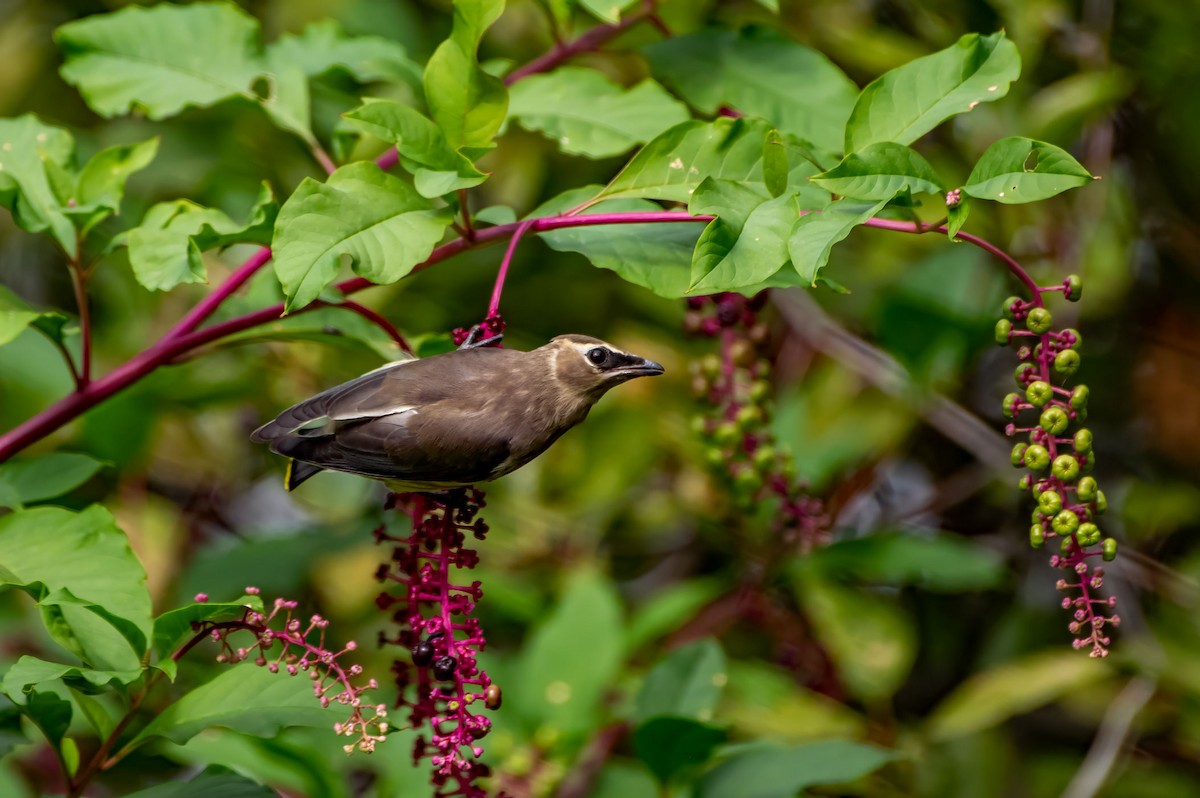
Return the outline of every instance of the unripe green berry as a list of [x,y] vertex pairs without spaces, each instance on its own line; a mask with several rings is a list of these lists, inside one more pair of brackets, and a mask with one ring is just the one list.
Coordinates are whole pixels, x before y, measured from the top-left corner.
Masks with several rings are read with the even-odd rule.
[[1053,435],[1059,435],[1065,431],[1069,425],[1070,421],[1065,411],[1056,406],[1051,406],[1044,409],[1039,419],[1039,425],[1046,431]]
[[1073,441],[1073,445],[1074,449],[1077,453],[1084,454],[1091,452],[1093,443],[1093,435],[1090,430],[1085,428],[1077,431],[1074,436]]
[[750,399],[754,402],[759,403],[769,398],[771,393],[771,384],[765,380],[757,380],[751,384],[749,393]]
[[1092,546],[1100,542],[1101,537],[1101,533],[1098,527],[1094,523],[1087,522],[1079,525],[1076,534],[1076,539],[1079,544],[1084,547]]
[[1022,299],[1016,296],[1009,296],[1004,302],[1002,306],[1002,313],[1008,320],[1015,320],[1015,307],[1019,306],[1023,303]]
[[690,425],[692,433],[697,436],[702,437],[708,435],[708,420],[704,415],[696,414],[690,420]]
[[711,378],[715,377],[719,374],[721,367],[721,358],[715,354],[710,353],[705,355],[700,362],[700,367],[701,373]]
[[1026,390],[1026,398],[1029,403],[1036,407],[1042,407],[1053,398],[1053,389],[1048,383],[1039,380],[1030,384]]
[[1043,549],[1045,542],[1045,534],[1042,526],[1039,524],[1031,526],[1030,531],[1030,544],[1033,549]]
[[1063,536],[1067,536],[1075,532],[1080,528],[1080,521],[1076,513],[1070,510],[1062,510],[1055,515],[1051,523],[1052,527],[1056,534]]
[[1023,398],[1020,394],[1014,393],[1008,393],[1003,400],[1002,409],[1003,415],[1007,418],[1014,418],[1018,411],[1017,407]]
[[755,470],[747,468],[737,472],[734,477],[734,485],[736,490],[745,494],[752,494],[758,491],[763,485],[763,481],[761,477]]
[[1038,496],[1038,507],[1042,514],[1049,516],[1053,516],[1059,513],[1063,505],[1061,495],[1056,491],[1047,491]]
[[1076,373],[1080,365],[1081,359],[1077,351],[1073,349],[1064,349],[1055,356],[1053,364],[1056,372],[1065,376],[1070,376]]
[[1077,486],[1077,496],[1081,502],[1091,502],[1096,499],[1098,491],[1098,486],[1097,482],[1093,477],[1085,476],[1080,479]]
[[1082,292],[1082,282],[1080,277],[1075,274],[1069,274],[1065,282],[1066,289],[1064,295],[1067,300],[1074,302],[1080,299]]
[[1017,483],[1018,489],[1023,491],[1031,489],[1032,484],[1032,477],[1028,474],[1024,474],[1019,479]]
[[705,460],[712,468],[722,468],[726,463],[726,455],[725,451],[718,447],[708,447],[705,451]]
[[764,417],[761,408],[755,405],[747,405],[740,408],[737,412],[735,418],[736,424],[743,430],[747,430],[756,426],[762,422]]
[[1018,387],[1025,388],[1028,377],[1024,376],[1028,373],[1036,373],[1036,367],[1031,363],[1022,363],[1016,367],[1014,374],[1014,378]]
[[1117,541],[1113,538],[1106,538],[1103,542],[1102,556],[1104,560],[1110,562],[1115,559],[1117,552]]
[[1046,469],[1050,463],[1049,454],[1045,447],[1037,444],[1034,444],[1027,447],[1024,453],[1024,462],[1025,466],[1034,471],[1041,471]]
[[769,468],[774,465],[777,453],[774,447],[765,445],[759,447],[755,450],[752,458],[754,463],[758,468],[763,469]]
[[1067,536],[1061,538],[1060,549],[1062,554],[1067,555],[1070,553],[1072,541],[1071,537]]
[[1096,513],[1098,514],[1102,514],[1106,511],[1108,506],[1105,494],[1102,490],[1098,490],[1096,496],[1094,504]]
[[1012,465],[1019,468],[1024,466],[1026,454],[1029,447],[1025,442],[1019,442],[1012,448],[1010,457]]
[[1054,460],[1051,474],[1064,482],[1071,483],[1079,476],[1079,464],[1075,457],[1067,454],[1057,456]]
[[1074,388],[1071,394],[1069,402],[1071,406],[1077,410],[1085,410],[1087,406],[1090,395],[1090,390],[1086,384],[1080,384]]
[[1012,323],[1007,319],[1001,319],[996,322],[994,330],[994,340],[999,345],[1004,346],[1009,343],[1012,330]]
[[1028,330],[1037,334],[1043,334],[1049,331],[1052,325],[1052,315],[1046,308],[1038,307],[1031,308],[1025,320],[1025,325]]
[[730,349],[730,353],[733,360],[736,365],[743,367],[748,366],[755,361],[756,353],[755,348],[751,342],[745,339],[738,339],[734,341]]
[[719,444],[727,446],[732,445],[740,440],[742,434],[734,423],[726,421],[718,425],[713,432],[713,438]]

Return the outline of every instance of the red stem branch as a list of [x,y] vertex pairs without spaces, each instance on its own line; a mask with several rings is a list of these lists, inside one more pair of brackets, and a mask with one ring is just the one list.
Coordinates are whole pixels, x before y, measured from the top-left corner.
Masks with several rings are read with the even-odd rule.
[[533,224],[534,220],[522,222],[517,228],[509,242],[509,243],[499,268],[485,319],[490,319],[499,315],[499,307],[507,274],[513,257],[520,240]]
[[652,16],[654,11],[652,2],[646,2],[642,8],[614,24],[596,26],[569,43],[557,45],[539,57],[512,71],[504,79],[505,86],[509,86],[527,76],[547,71],[578,54],[595,50],[632,26]]

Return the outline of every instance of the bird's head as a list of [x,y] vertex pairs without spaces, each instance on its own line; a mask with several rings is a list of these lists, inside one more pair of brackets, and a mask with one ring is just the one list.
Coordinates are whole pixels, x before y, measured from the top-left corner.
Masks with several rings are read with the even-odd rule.
[[638,377],[658,375],[664,373],[664,368],[656,362],[624,351],[599,339],[575,334],[557,336],[541,348],[549,356],[555,379],[574,395],[597,398],[612,387]]

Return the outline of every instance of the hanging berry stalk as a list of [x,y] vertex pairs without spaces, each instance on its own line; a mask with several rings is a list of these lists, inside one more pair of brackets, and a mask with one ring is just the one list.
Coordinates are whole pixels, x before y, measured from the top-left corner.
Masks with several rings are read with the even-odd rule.
[[390,563],[381,565],[376,577],[401,585],[399,596],[385,591],[376,600],[381,609],[390,610],[401,629],[392,639],[381,635],[381,642],[402,645],[411,656],[397,660],[393,667],[400,692],[398,703],[408,706],[412,728],[430,731],[419,736],[413,751],[414,762],[428,757],[434,768],[435,795],[483,798],[487,793],[475,783],[490,771],[479,759],[484,752],[478,743],[490,730],[490,719],[472,711],[475,707],[500,708],[500,690],[478,666],[477,655],[487,645],[477,619],[470,616],[483,593],[479,580],[466,585],[452,583],[452,571],[473,568],[478,562],[477,552],[464,546],[468,532],[481,541],[489,529],[478,513],[485,504],[483,491],[471,488],[439,494],[407,494],[389,499],[413,520],[409,536],[391,536],[385,525],[376,530],[376,540],[396,543]]
[[693,391],[706,404],[704,409],[694,420],[695,431],[706,443],[706,457],[711,467],[727,477],[739,506],[746,508],[773,495],[781,505],[775,516],[775,531],[783,541],[808,549],[824,541],[827,520],[821,500],[808,496],[797,482],[792,455],[778,446],[770,429],[771,402],[770,362],[764,356],[770,332],[758,316],[768,300],[766,291],[749,298],[733,292],[689,298],[685,327],[689,333],[720,339],[720,354],[712,353],[692,363]]
[[1012,465],[1029,470],[1018,483],[1023,490],[1030,490],[1037,502],[1030,530],[1030,544],[1040,550],[1050,541],[1059,540],[1059,552],[1051,556],[1049,564],[1070,574],[1057,582],[1057,588],[1066,594],[1061,605],[1074,616],[1069,625],[1076,649],[1088,649],[1092,657],[1106,657],[1111,640],[1105,627],[1119,627],[1120,617],[1110,611],[1116,602],[1115,597],[1102,598],[1097,594],[1103,584],[1103,568],[1091,564],[1097,557],[1109,562],[1116,557],[1116,540],[1102,535],[1096,520],[1108,504],[1092,473],[1095,463],[1092,433],[1081,424],[1087,419],[1089,388],[1081,383],[1072,389],[1058,384],[1075,374],[1080,365],[1080,334],[1072,329],[1055,330],[1051,312],[1043,305],[1042,294],[1060,291],[1068,301],[1077,301],[1081,294],[1081,278],[1072,274],[1060,284],[1040,287],[1032,301],[1010,296],[1003,305],[1004,317],[997,322],[994,334],[999,345],[1015,344],[1020,362],[1014,376],[1023,393],[1008,393],[1003,402],[1003,414],[1014,421],[1006,426],[1006,435],[1027,437],[1012,449]]

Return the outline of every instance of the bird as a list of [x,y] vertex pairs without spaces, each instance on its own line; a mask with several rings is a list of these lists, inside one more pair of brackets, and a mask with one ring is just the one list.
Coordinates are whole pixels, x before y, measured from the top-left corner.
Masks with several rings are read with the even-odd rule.
[[284,483],[289,492],[322,470],[340,471],[381,480],[396,493],[436,493],[494,480],[524,466],[548,449],[561,435],[585,419],[593,405],[610,389],[635,378],[664,374],[664,366],[589,336],[567,333],[529,352],[488,346],[462,348],[439,355],[391,363],[311,397],[287,409],[252,433],[251,440],[290,460]]

